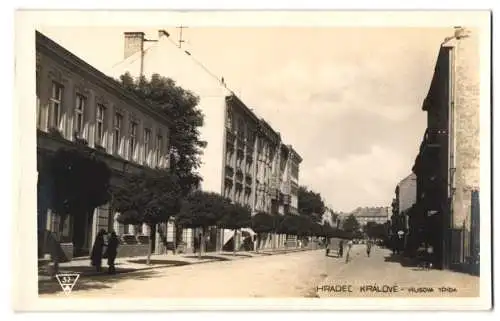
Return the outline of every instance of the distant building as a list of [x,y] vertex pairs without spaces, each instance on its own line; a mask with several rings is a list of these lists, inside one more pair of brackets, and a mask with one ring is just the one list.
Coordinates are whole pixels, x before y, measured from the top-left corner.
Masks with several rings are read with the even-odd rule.
[[390,216],[390,207],[359,207],[347,215],[354,215],[361,226],[365,226],[369,222],[374,222],[380,224],[384,224],[389,220]]
[[399,182],[398,187],[399,193],[398,197],[399,205],[398,209],[400,214],[404,214],[406,212],[415,204],[416,200],[416,195],[417,181],[416,174],[412,173]]

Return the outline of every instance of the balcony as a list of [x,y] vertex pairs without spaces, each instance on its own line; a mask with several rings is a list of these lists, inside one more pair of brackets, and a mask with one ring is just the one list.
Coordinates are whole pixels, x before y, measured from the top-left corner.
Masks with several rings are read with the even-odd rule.
[[250,174],[246,174],[245,176],[245,180],[246,184],[251,185],[252,183],[252,176]]
[[232,178],[234,175],[234,168],[233,170],[232,166],[226,165],[225,168],[225,176],[229,178]]
[[238,169],[236,172],[236,177],[237,181],[241,181],[239,182],[243,181],[243,176],[244,176],[242,171],[240,170],[242,169]]
[[227,127],[226,135],[228,143],[230,140],[233,144],[234,142],[234,141],[236,137],[236,136],[233,131],[228,128]]

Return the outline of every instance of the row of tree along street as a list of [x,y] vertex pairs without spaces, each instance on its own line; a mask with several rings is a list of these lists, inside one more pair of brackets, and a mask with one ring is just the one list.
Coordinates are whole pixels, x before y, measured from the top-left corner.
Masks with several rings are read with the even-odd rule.
[[[118,219],[121,224],[147,224],[150,228],[149,236],[154,235],[159,224],[166,223],[174,216],[177,227],[186,228],[201,228],[203,241],[208,227],[217,227],[236,231],[242,228],[252,228],[257,235],[258,244],[264,233],[294,235],[300,238],[312,236],[323,237],[351,237],[356,232],[355,228],[344,231],[337,230],[328,224],[322,224],[322,218],[325,211],[325,206],[320,195],[302,186],[299,191],[299,215],[276,215],[262,212],[252,215],[249,208],[233,203],[219,194],[197,191],[201,178],[195,173],[200,164],[200,155],[206,143],[200,140],[198,128],[203,125],[203,115],[197,107],[200,99],[193,94],[177,86],[173,80],[154,74],[150,81],[143,78],[135,81],[126,73],[119,82],[127,89],[168,115],[174,121],[170,139],[172,156],[168,170],[142,168],[140,173],[121,173],[119,177],[120,183],[111,185],[111,180],[114,175],[95,150],[83,144],[76,144],[72,149],[60,149],[51,155],[47,155],[39,169],[38,190],[38,208],[42,211],[50,210],[61,217],[62,223],[69,215],[83,217],[99,206],[109,203],[112,210],[121,213]],[[153,244],[150,239],[149,261]],[[205,243],[201,241],[200,256]],[[64,224],[60,223],[61,233]]]

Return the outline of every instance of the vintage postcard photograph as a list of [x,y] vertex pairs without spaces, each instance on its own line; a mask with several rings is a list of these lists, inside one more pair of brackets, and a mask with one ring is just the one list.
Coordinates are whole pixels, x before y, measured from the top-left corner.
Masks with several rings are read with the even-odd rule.
[[20,11],[16,13],[15,87],[18,152],[15,156],[19,174],[16,225],[14,271],[14,303],[17,311],[286,309],[352,310],[373,309],[416,309],[487,310],[492,306],[490,117],[491,111],[491,14],[487,11],[302,12],[104,11]]

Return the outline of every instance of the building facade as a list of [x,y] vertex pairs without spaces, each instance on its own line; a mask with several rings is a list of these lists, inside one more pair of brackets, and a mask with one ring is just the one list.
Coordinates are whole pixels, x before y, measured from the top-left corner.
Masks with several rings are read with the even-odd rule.
[[[171,121],[143,101],[127,92],[116,82],[74,55],[41,33],[36,32],[36,90],[37,166],[39,171],[47,160],[47,156],[62,148],[67,148],[79,144],[83,148],[92,150],[99,159],[104,161],[112,171],[111,186],[118,186],[121,182],[121,177],[127,173],[136,173],[148,168],[169,168],[169,136]],[[118,223],[116,219],[119,215],[106,204],[83,216],[70,216],[62,223],[58,215],[54,215],[46,206],[38,206],[38,231],[58,232],[61,223],[64,224],[62,235],[56,235],[60,242],[72,243],[75,255],[88,255],[99,229],[114,230],[119,234],[148,234],[147,227],[138,227],[139,231],[134,231],[135,227]],[[44,184],[39,184],[39,204],[43,204],[44,195],[48,192]]]
[[404,214],[415,204],[416,200],[416,196],[417,180],[416,175],[413,173],[402,179],[398,184],[399,189],[398,201],[399,203],[398,210],[400,214]]
[[390,207],[359,207],[352,212],[348,215],[354,215],[354,216],[360,224],[362,228],[364,226],[369,222],[374,222],[378,224],[382,224],[386,223],[389,219],[390,215]]
[[447,38],[440,47],[430,88],[422,109],[427,112],[427,126],[413,170],[417,177],[417,210],[414,214],[416,223],[422,231],[421,240],[432,246],[436,265],[442,268],[468,267],[479,253],[478,237],[479,233],[479,206],[478,202],[480,169],[479,168],[479,98],[479,47],[477,35],[470,30],[456,27],[454,36]]
[[[201,165],[198,171],[203,180],[199,188],[204,191],[218,193],[236,202],[248,206],[254,214],[261,211],[272,213],[298,213],[298,200],[299,166],[302,160],[292,146],[284,144],[281,136],[268,122],[261,118],[228,88],[222,77],[215,76],[200,62],[194,58],[192,53],[179,47],[169,39],[168,33],[160,32],[155,48],[151,50],[141,59],[135,56],[144,50],[144,43],[148,41],[143,32],[129,32],[124,34],[124,64],[115,68],[111,72],[115,78],[126,72],[130,72],[132,76],[136,77],[142,74],[149,78],[154,73],[173,79],[178,86],[191,91],[199,97],[198,108],[204,113],[204,123],[200,130],[200,139],[206,141],[207,145],[201,158]],[[220,250],[233,238],[233,231],[211,229],[207,250]],[[182,239],[188,250],[193,248],[195,235],[200,232],[189,229],[184,229]]]

